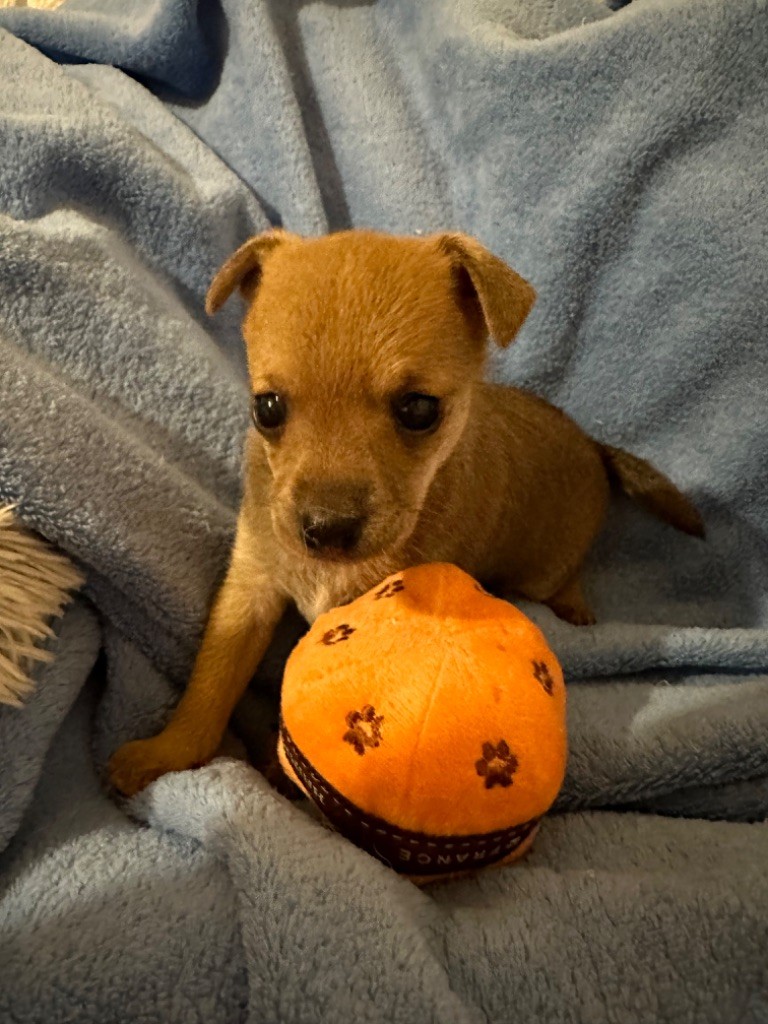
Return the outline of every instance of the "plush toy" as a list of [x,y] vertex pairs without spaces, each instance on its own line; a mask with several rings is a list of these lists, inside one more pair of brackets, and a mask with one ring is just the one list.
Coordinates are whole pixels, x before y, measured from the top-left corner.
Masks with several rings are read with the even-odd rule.
[[514,606],[491,596],[456,566],[431,563],[397,573],[352,603],[320,616],[289,658],[283,681],[279,754],[286,773],[303,789],[339,833],[418,883],[515,860],[530,848],[539,823],[561,788],[566,762],[565,690],[561,668],[539,629]]

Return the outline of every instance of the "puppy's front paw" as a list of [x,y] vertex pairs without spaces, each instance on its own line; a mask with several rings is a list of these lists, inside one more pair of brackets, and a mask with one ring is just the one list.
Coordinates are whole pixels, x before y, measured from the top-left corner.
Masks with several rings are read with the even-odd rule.
[[199,764],[187,750],[170,741],[163,733],[153,738],[129,742],[118,749],[109,761],[108,772],[110,780],[116,789],[126,796],[132,796],[139,792],[156,779],[169,772],[186,770]]
[[591,626],[596,624],[597,620],[591,609],[585,606],[579,606],[575,607],[566,604],[550,605],[550,606],[557,616],[569,624],[576,626]]
[[596,619],[584,595],[581,584],[578,578],[573,578],[553,596],[545,602],[550,609],[561,619],[575,626],[588,626],[596,624]]

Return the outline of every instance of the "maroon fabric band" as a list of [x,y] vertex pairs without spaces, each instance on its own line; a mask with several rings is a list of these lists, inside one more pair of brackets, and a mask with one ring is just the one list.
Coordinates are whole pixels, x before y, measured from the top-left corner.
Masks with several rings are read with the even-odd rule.
[[361,848],[372,854],[398,872],[414,876],[447,874],[486,867],[509,856],[532,834],[540,819],[535,819],[492,833],[453,836],[435,835],[398,828],[375,816],[361,810],[319,775],[294,742],[285,724],[281,720],[280,731],[286,757],[301,783],[328,820],[338,831]]

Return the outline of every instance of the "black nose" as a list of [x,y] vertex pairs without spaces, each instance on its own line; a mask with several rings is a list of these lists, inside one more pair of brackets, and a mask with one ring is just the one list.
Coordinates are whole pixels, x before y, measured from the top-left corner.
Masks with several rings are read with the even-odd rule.
[[331,516],[308,513],[301,516],[301,531],[307,547],[313,551],[339,550],[347,553],[356,547],[360,539],[365,522],[365,516]]

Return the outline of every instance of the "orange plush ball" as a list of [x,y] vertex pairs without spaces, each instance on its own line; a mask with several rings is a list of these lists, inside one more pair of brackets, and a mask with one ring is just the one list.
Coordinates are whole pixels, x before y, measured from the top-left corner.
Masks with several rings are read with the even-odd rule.
[[339,832],[398,871],[419,882],[515,860],[530,847],[541,818],[552,805],[563,782],[566,760],[565,690],[561,668],[539,629],[513,605],[488,595],[473,579],[453,565],[429,564],[399,572],[354,602],[319,617],[288,660],[282,690],[280,758],[286,772],[310,797]]

